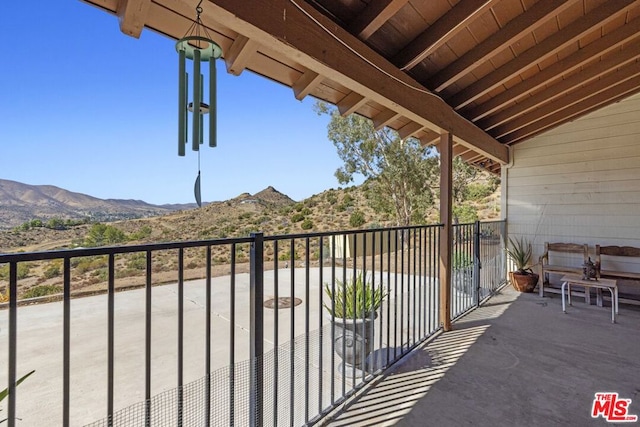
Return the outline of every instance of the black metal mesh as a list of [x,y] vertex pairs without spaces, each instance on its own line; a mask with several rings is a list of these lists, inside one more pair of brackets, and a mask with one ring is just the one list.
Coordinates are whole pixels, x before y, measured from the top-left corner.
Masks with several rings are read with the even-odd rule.
[[[249,382],[249,361],[245,361],[236,364],[233,368],[229,367],[220,368],[210,375],[211,393],[210,424],[214,426],[223,425],[231,425],[244,426],[249,424],[249,402],[248,398]],[[152,397],[149,402],[149,426],[173,426],[178,425],[179,413],[182,413],[182,425],[186,427],[192,426],[197,427],[205,425],[205,403],[207,376],[182,386],[182,407],[179,409],[180,393],[180,388],[168,390]],[[114,413],[113,420],[113,426],[146,426],[146,410],[147,402],[143,401],[120,410]],[[87,425],[87,427],[109,426],[108,417]],[[231,408],[231,393],[233,388],[234,394],[233,412]]]
[[[295,339],[265,353],[262,359],[264,380],[263,385],[263,424],[267,426],[303,425],[331,406],[331,385],[333,381],[335,398],[340,398],[343,379],[337,371],[331,372],[331,357],[335,357],[334,369],[340,363],[340,359],[332,354],[331,339],[331,324],[325,324],[321,330],[311,331],[308,336],[308,349],[304,334]],[[217,369],[211,376],[211,399],[210,422],[212,426],[228,425],[248,426],[250,414],[250,362],[246,360],[229,367]],[[205,426],[205,399],[207,378],[203,377],[182,387],[182,426]],[[149,402],[149,426],[178,426],[178,415],[179,389],[175,388],[152,397]],[[115,412],[113,418],[113,426],[145,426],[146,408],[147,402],[142,401]],[[87,427],[109,426],[108,418],[87,425]],[[353,389],[350,371],[345,380],[347,393]],[[234,401],[232,406],[231,399],[232,388]],[[362,379],[357,376],[356,384]],[[306,356],[308,350],[309,365]]]
[[[330,381],[331,377],[330,364],[331,351],[330,340],[330,325],[325,325],[322,330],[310,331],[308,338],[309,342],[308,353],[309,365],[306,364],[307,348],[304,335],[299,336],[294,339],[278,347],[277,353],[273,350],[266,353],[263,359],[265,380],[264,385],[264,425],[275,426],[303,425],[319,413],[320,390],[322,390],[322,408],[327,408],[330,404]],[[321,356],[323,360],[323,369],[319,369]],[[322,352],[320,352],[320,339],[322,335]],[[293,369],[293,379],[291,374]]]

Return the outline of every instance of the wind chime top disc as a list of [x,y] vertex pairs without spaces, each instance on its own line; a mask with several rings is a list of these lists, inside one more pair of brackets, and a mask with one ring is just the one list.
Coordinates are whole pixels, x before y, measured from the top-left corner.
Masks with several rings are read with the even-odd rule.
[[200,53],[200,59],[203,61],[207,61],[212,58],[217,59],[221,57],[222,53],[221,47],[213,41],[207,38],[199,36],[186,36],[176,42],[176,52],[184,51],[187,58],[194,59],[194,52],[199,49]]

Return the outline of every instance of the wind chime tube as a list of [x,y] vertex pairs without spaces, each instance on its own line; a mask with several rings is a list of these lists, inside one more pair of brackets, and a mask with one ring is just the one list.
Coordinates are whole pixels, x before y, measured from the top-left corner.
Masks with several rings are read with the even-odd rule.
[[209,145],[211,147],[217,147],[217,87],[216,64],[216,58],[212,56],[210,59],[210,72],[209,79],[210,77],[209,90]]
[[178,156],[185,156],[186,132],[187,103],[186,98],[186,72],[185,68],[186,58],[185,51],[181,49],[179,52],[179,87],[178,102],[179,106],[178,111],[178,117],[179,121],[178,128],[179,128],[178,135]]
[[185,72],[184,85],[184,89],[185,93],[184,100],[184,107],[183,111],[185,124],[184,131],[183,140],[183,144],[185,148],[188,140],[188,110],[187,106],[188,102],[189,84],[189,74]]
[[193,70],[194,75],[193,92],[193,130],[192,147],[193,151],[199,151],[200,129],[200,90],[201,86],[200,81],[201,74],[200,73],[200,62],[201,54],[199,49],[194,49],[194,57],[193,61],[194,65]]
[[[199,143],[199,144],[203,144],[204,138],[203,133],[204,135],[204,114],[203,114],[201,109],[199,109],[200,113],[199,115],[200,125],[199,134],[200,132]],[[203,100],[204,94],[204,77],[201,73],[200,78],[200,92],[199,105],[202,105],[204,98]]]

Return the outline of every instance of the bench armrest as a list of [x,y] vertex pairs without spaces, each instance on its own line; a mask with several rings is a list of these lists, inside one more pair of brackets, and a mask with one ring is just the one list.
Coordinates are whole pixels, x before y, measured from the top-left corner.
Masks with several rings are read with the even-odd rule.
[[548,261],[549,253],[547,250],[544,254],[539,257],[539,263],[542,265],[544,265],[543,260],[546,259],[548,265]]

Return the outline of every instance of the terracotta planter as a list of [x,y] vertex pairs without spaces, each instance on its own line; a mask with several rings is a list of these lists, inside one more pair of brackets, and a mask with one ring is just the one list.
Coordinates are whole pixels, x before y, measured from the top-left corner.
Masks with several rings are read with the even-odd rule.
[[515,272],[510,272],[509,274],[511,283],[514,288],[515,289],[520,292],[533,292],[537,284],[539,278],[539,274],[522,274]]

